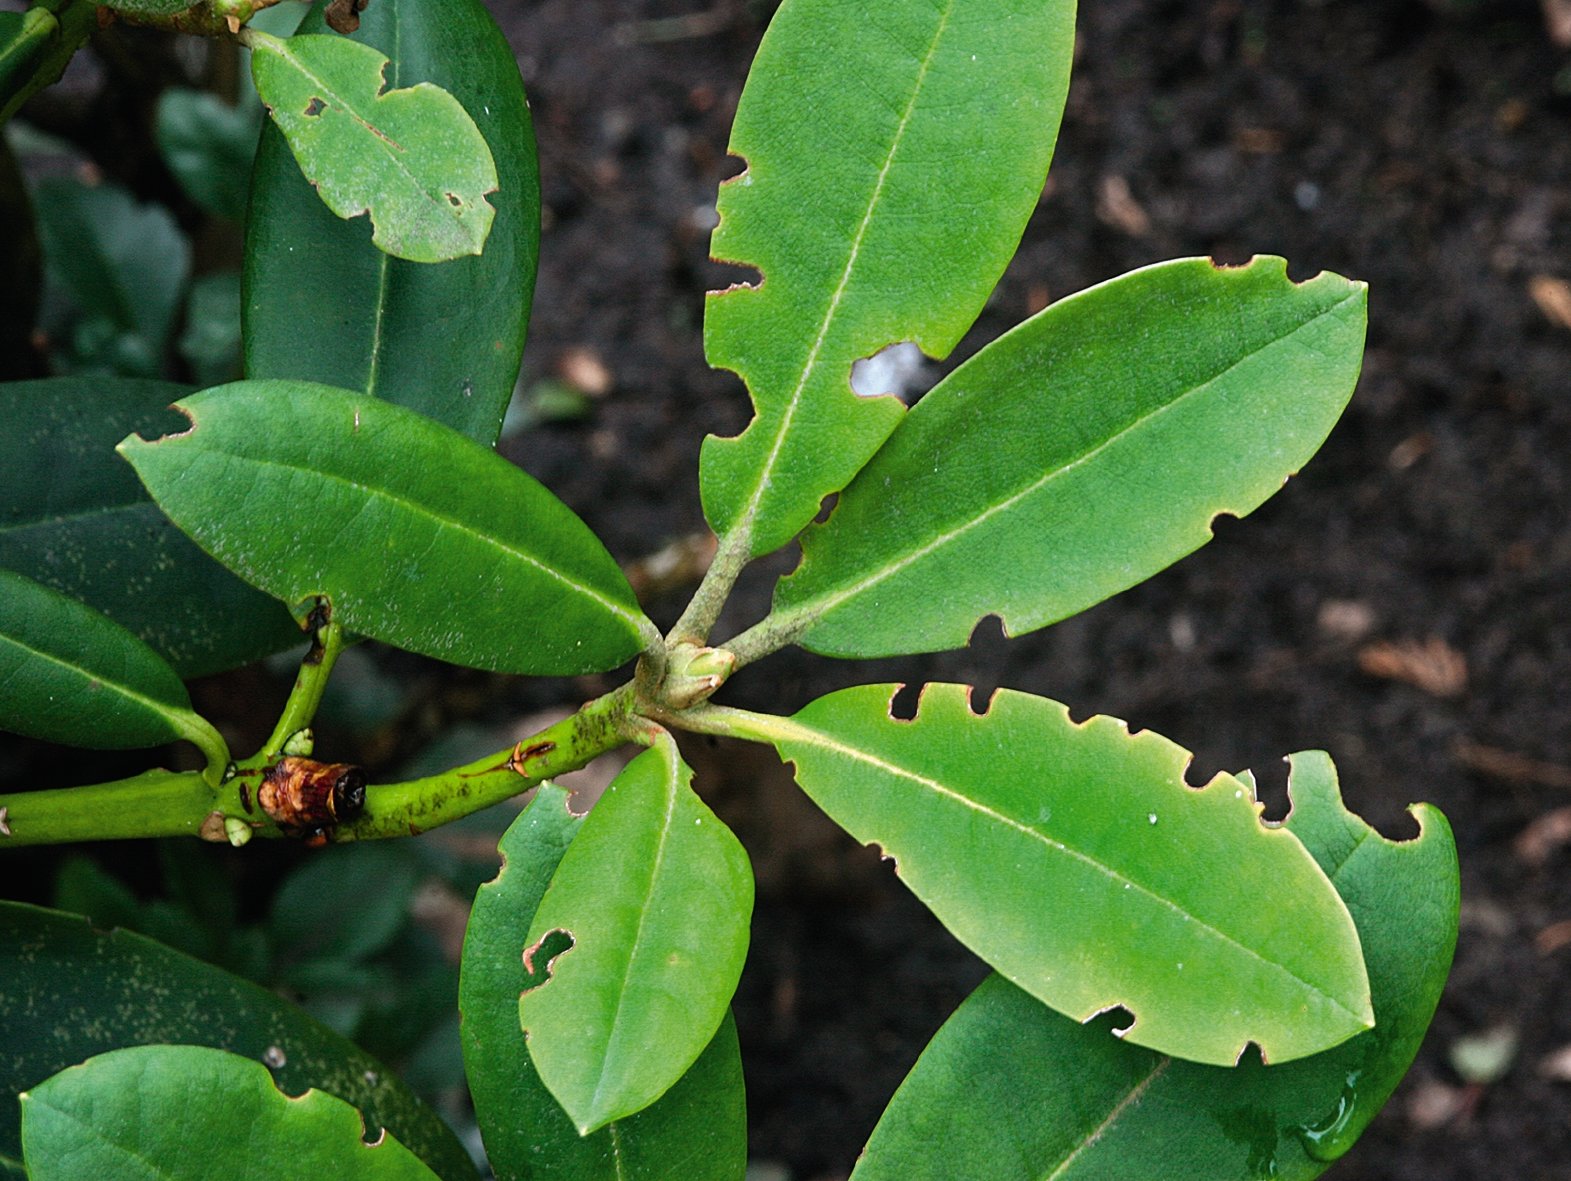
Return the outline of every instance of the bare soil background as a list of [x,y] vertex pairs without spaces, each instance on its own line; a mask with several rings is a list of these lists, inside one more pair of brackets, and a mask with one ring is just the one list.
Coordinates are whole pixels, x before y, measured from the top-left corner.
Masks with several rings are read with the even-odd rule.
[[[1413,831],[1404,806],[1425,799],[1444,809],[1460,841],[1465,905],[1455,971],[1418,1064],[1385,1113],[1333,1175],[1343,1178],[1571,1178],[1571,1084],[1542,1073],[1550,1054],[1571,1043],[1570,935],[1571,852],[1542,824],[1537,857],[1519,852],[1518,837],[1571,796],[1571,325],[1555,322],[1555,282],[1571,277],[1571,54],[1552,43],[1537,3],[1099,1],[1082,5],[1078,59],[1050,185],[998,293],[957,359],[1056,298],[1146,263],[1180,255],[1282,253],[1301,277],[1328,268],[1371,284],[1369,356],[1359,393],[1322,453],[1267,506],[1155,580],[1048,631],[1010,642],[984,629],[966,652],[867,666],[784,653],[738,677],[727,699],[758,708],[794,708],[838,686],[876,679],[946,679],[1026,689],[1156,730],[1195,750],[1198,772],[1253,767],[1284,810],[1286,752],[1323,747],[1337,758],[1349,803],[1389,834]],[[527,372],[546,377],[587,349],[613,377],[588,423],[539,428],[513,446],[513,457],[565,496],[625,560],[702,528],[695,476],[701,434],[739,430],[749,414],[739,383],[703,367],[702,290],[727,280],[706,258],[707,230],[732,112],[771,4],[491,0],[523,64],[541,144],[547,224]],[[932,1032],[983,973],[877,861],[796,801],[771,754],[694,743],[704,789],[740,831],[759,866],[761,895],[739,1007],[756,1157],[784,1162],[799,1181],[844,1177],[884,1103]],[[1512,1029],[1522,1047],[1498,1082],[1468,1088],[1449,1060],[1459,1037]],[[745,586],[729,625],[756,619],[789,555]]]

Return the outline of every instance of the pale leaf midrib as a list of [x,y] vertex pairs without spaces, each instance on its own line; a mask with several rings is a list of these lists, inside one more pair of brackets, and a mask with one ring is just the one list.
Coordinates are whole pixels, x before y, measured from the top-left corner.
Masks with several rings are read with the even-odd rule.
[[654,897],[674,829],[674,818],[682,789],[679,764],[670,760],[662,751],[666,803],[645,897],[622,970],[622,978],[616,992],[617,1002],[601,1059],[601,1072],[590,1103],[591,1109],[598,1109],[609,1080],[606,1067],[616,1059],[623,1036],[628,981],[632,978],[634,964],[640,957],[644,930],[653,907],[648,902]]
[[854,271],[866,236],[882,197],[885,182],[902,145],[913,112],[924,87],[939,44],[948,30],[955,0],[949,0],[941,14],[904,111],[897,124],[883,163],[875,180],[863,215],[853,236],[844,267],[807,354],[795,387],[786,400],[783,413],[753,487],[733,527],[750,533],[799,407]]
[[1289,967],[1264,955],[1186,909],[1182,905],[1092,856],[1059,841],[930,777],[842,742],[826,732],[792,719],[778,719],[775,732],[781,738],[793,733],[796,739],[918,785],[1080,862],[1114,882],[1124,884],[1156,903],[1188,919],[1200,930],[1207,932],[1267,968],[1286,976],[1311,993],[1324,999],[1336,1009],[1352,1018],[1359,1027],[1366,1027],[1363,1018],[1335,997],[1300,976]]
[[[1290,341],[1307,328],[1337,311],[1357,297],[1355,292],[1304,321],[1290,331],[1239,357],[1217,372],[1149,412],[1134,419],[1114,433],[1035,479],[1025,486],[970,518],[880,567],[872,573],[839,591],[829,588],[790,607],[788,615],[823,617],[845,602],[862,594],[964,536],[993,518],[1040,492],[1056,480],[1080,468],[1133,432],[1145,428],[1166,414],[1202,394],[1237,368]],[[807,572],[812,553],[809,548],[803,561],[803,573]]]
[[225,451],[207,451],[209,455],[240,465],[251,465],[301,473],[335,483],[365,494],[361,509],[372,499],[381,499],[419,518],[424,518],[531,566],[575,592],[596,603],[629,624],[637,635],[642,636],[642,615],[631,612],[597,591],[532,555],[503,542],[489,534],[478,531],[461,520],[440,513],[381,487],[365,484],[337,472],[278,460],[239,455]]
[[1050,1173],[1043,1174],[1040,1181],[1056,1181],[1063,1177],[1081,1155],[1092,1147],[1112,1126],[1128,1107],[1140,1100],[1152,1084],[1165,1073],[1173,1061],[1172,1057],[1162,1056],[1153,1065],[1144,1078],[1139,1080],[1119,1099],[1112,1105],[1106,1117],[1069,1152]]

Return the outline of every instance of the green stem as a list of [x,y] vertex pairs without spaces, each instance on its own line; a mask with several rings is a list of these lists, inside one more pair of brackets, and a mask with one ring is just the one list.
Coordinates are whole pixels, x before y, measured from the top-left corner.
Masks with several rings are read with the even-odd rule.
[[634,695],[631,683],[585,705],[574,715],[525,739],[513,748],[438,775],[412,781],[367,787],[365,810],[356,820],[339,826],[328,835],[335,842],[388,838],[412,835],[455,820],[529,790],[547,779],[582,767],[600,755],[640,736],[632,710]]
[[[547,779],[576,769],[627,741],[649,742],[649,723],[633,714],[634,686],[628,684],[583,706],[576,714],[523,740],[514,748],[425,779],[367,787],[365,809],[359,817],[327,833],[329,839],[338,842],[408,836],[447,823],[531,789]],[[0,822],[11,834],[0,833],[0,849],[15,845],[187,835],[224,840],[223,820],[228,816],[255,825],[256,813],[241,804],[241,785],[253,793],[261,772],[260,767],[243,771],[215,792],[198,772],[153,771],[128,779],[73,788],[0,795]],[[284,836],[274,824],[256,826],[255,836]]]
[[[319,707],[334,665],[345,644],[343,630],[333,617],[330,603],[325,599],[319,599],[306,621],[312,633],[312,646],[303,660],[294,685],[271,735],[258,754],[260,762],[271,762],[278,757],[293,736],[309,728]],[[307,748],[295,753],[310,753]]]
[[79,787],[28,792],[0,796],[0,807],[9,836],[0,835],[0,849],[16,846],[98,840],[189,835],[197,836],[203,821],[213,809],[214,793],[199,772],[174,772],[160,769],[122,780]]
[[802,737],[808,733],[802,726],[788,718],[730,707],[705,703],[663,718],[668,724],[694,732],[737,738],[773,745],[782,740]]
[[811,625],[817,617],[804,611],[773,613],[721,646],[733,653],[736,659],[735,667],[740,668],[795,642]]
[[734,531],[721,538],[709,567],[683,614],[668,634],[667,643],[686,642],[703,645],[719,616],[742,570],[750,559],[747,537],[741,531]]

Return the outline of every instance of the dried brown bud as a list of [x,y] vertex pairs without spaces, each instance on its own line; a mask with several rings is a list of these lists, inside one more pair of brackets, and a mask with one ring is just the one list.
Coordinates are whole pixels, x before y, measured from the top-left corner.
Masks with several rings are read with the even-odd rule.
[[302,757],[284,757],[268,769],[257,792],[257,800],[264,812],[283,829],[301,833],[329,827],[355,818],[363,810],[367,777],[363,769],[349,764],[329,764]]

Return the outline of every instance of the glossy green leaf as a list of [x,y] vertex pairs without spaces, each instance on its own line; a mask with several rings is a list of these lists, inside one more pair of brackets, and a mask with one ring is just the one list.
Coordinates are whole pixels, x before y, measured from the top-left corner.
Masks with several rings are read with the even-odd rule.
[[738,372],[749,388],[757,416],[740,437],[705,441],[701,472],[705,512],[718,532],[741,532],[753,554],[778,548],[815,516],[824,496],[844,486],[897,425],[903,408],[894,397],[858,398],[850,384],[852,364],[896,342],[913,341],[932,357],[946,356],[974,320],[1012,255],[1038,199],[1051,158],[1068,82],[1075,19],[1073,0],[959,0],[868,7],[835,0],[786,0],[764,38],[738,108],[729,151],[746,162],[746,172],[721,187],[712,254],[758,268],[763,282],[709,295],[704,342],[710,364]]
[[[341,221],[315,198],[276,127],[265,126],[255,161],[245,260],[245,374],[252,378],[297,378],[358,390],[417,409],[486,444],[494,443],[517,377],[536,272],[540,205],[535,143],[515,55],[480,0],[376,0],[361,15],[361,27],[353,36],[392,58],[386,76],[390,87],[430,80],[460,99],[490,145],[499,177],[499,190],[488,198],[497,215],[482,255],[433,266],[393,259],[373,246],[364,219]],[[302,26],[310,33],[324,30],[321,4]]]
[[161,156],[187,195],[208,212],[240,222],[245,216],[251,168],[262,118],[261,108],[248,87],[242,104],[230,106],[211,93],[172,87],[160,93],[156,114],[155,131]]
[[586,1134],[648,1107],[682,1077],[716,1036],[736,987],[747,947],[754,888],[748,858],[734,836],[690,789],[691,772],[665,735],[615,779],[562,859],[529,927],[524,964],[534,983],[518,1004],[534,1068],[580,1131]]
[[433,263],[481,253],[495,214],[485,196],[498,188],[498,175],[486,140],[456,97],[428,81],[393,89],[384,77],[390,59],[369,46],[342,37],[300,34],[285,40],[252,30],[245,43],[252,49],[252,78],[272,120],[284,134],[305,177],[312,182],[325,204],[340,217],[371,216],[374,244],[386,253],[415,262]]
[[302,642],[301,633],[281,604],[240,581],[191,542],[155,505],[130,466],[113,453],[114,445],[132,431],[150,436],[185,428],[185,421],[167,407],[189,390],[171,383],[134,379],[80,376],[0,385],[0,418],[8,427],[0,436],[0,568],[14,570],[93,606],[140,637],[185,677],[200,676],[245,664]]
[[1358,924],[1371,984],[1376,1027],[1323,1054],[1268,1068],[1251,1058],[1235,1069],[1200,1066],[1111,1041],[1101,1029],[1071,1023],[996,975],[984,983],[939,1032],[894,1097],[853,1174],[855,1181],[937,1181],[962,1176],[972,1181],[1093,1181],[1116,1176],[1122,1181],[1309,1181],[1347,1150],[1386,1100],[1415,1056],[1440,995],[1457,937],[1458,885],[1455,845],[1443,815],[1425,804],[1411,809],[1422,831],[1414,841],[1389,842],[1342,807],[1330,759],[1315,751],[1293,757],[1292,811],[1286,823],[1330,877]]
[[363,1111],[369,1128],[385,1127],[447,1181],[474,1181],[474,1170],[464,1149],[441,1119],[376,1060],[268,990],[124,930],[101,934],[76,916],[13,903],[0,905],[0,1085],[0,1159],[21,1157],[17,1095],[88,1057],[125,1046],[181,1042],[224,1049],[271,1065],[279,1086],[292,1095],[314,1087],[344,1099]]
[[213,727],[192,710],[189,696],[176,673],[146,644],[96,610],[13,572],[0,570],[0,728],[46,740],[97,749],[148,747],[184,738],[198,744],[219,768],[228,761],[226,745]]
[[1130,734],[1122,721],[1101,716],[1075,724],[1062,704],[1002,689],[982,717],[970,712],[965,685],[929,684],[913,721],[892,718],[889,705],[898,686],[861,686],[822,697],[788,720],[748,714],[736,732],[774,743],[809,796],[856,839],[881,846],[907,884],[958,938],[1010,980],[1079,1022],[1119,1005],[1134,1016],[1123,1039],[1192,1060],[1231,1066],[1251,1041],[1273,1062],[1288,1061],[1335,1045],[1371,1026],[1369,989],[1354,923],[1331,884],[1292,833],[1264,824],[1249,784],[1221,773],[1200,790],[1184,783],[1189,753],[1151,731]]
[[740,1181],[746,1170],[746,1119],[742,1070],[734,1023],[728,1016],[692,1068],[653,1105],[584,1137],[541,1082],[531,1062],[519,1019],[519,998],[528,980],[521,958],[526,936],[548,885],[583,820],[568,810],[566,791],[547,784],[501,840],[503,867],[495,880],[478,890],[466,934],[460,992],[465,1066],[488,1158],[499,1181],[663,1181],[676,1176],[688,1181]]
[[1365,287],[1327,273],[1298,285],[1288,280],[1283,259],[1260,257],[1239,268],[1221,268],[1202,258],[1151,266],[1062,300],[987,347],[927,394],[842,496],[829,520],[804,534],[802,566],[777,588],[776,610],[807,627],[802,644],[824,654],[868,657],[961,647],[982,615],[997,614],[1010,635],[1022,634],[1069,616],[1152,575],[1209,540],[1218,514],[1245,515],[1277,491],[1319,448],[1351,395],[1360,368],[1365,320]]
[[301,382],[251,381],[220,387],[180,401],[191,429],[152,443],[131,435],[119,446],[163,510],[204,548],[247,581],[292,604],[326,594],[344,628],[447,661],[498,671],[563,675],[609,670],[626,661],[655,635],[619,568],[586,526],[543,486],[487,448],[419,414],[374,398]]
[[68,178],[56,177],[40,181],[35,192],[35,211],[49,276],[98,329],[94,337],[77,341],[77,366],[141,376],[155,376],[161,371],[163,354],[178,312],[190,264],[190,247],[170,214],[160,206],[138,204],[129,192],[111,183],[89,186]]
[[219,1049],[185,1045],[148,1045],[115,1050],[57,1074],[21,1096],[24,1162],[33,1181],[79,1181],[83,1177],[115,1178],[119,1181],[206,1181],[218,1172],[237,1181],[271,1181],[276,1178],[349,1176],[366,1181],[435,1181],[436,1175],[389,1133],[366,1144],[358,1111],[345,1101],[315,1089],[295,1097],[280,1093],[264,1065]]

